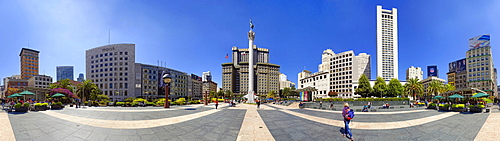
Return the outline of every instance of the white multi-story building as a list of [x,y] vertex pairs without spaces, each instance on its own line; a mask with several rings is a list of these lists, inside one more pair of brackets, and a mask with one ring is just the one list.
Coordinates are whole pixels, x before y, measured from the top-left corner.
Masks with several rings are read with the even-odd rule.
[[107,45],[86,50],[86,79],[96,84],[103,92],[103,94],[108,95],[111,101],[117,100],[120,101],[124,100],[125,98],[135,96],[134,81],[132,81],[136,78],[134,69],[135,61],[135,44],[110,44],[112,45]]
[[330,49],[326,49],[328,50],[323,51],[322,58],[322,63],[318,67],[319,71],[315,73],[305,70],[298,74],[298,89],[302,89],[308,87],[313,87],[318,90],[312,93],[312,98],[324,98],[328,97],[328,92],[333,91],[337,92],[339,97],[349,98],[354,96],[353,81],[357,81],[363,73],[369,78],[371,77],[370,68],[370,55],[365,53],[361,53],[356,56],[353,51],[348,51],[336,54]]
[[381,77],[385,80],[389,80],[393,78],[398,78],[398,34],[397,9],[392,7],[392,10],[382,9],[382,5],[377,5],[377,12],[376,16],[377,22],[377,76]]
[[212,76],[210,71],[206,71],[208,72],[203,72],[202,75],[202,81],[204,82],[208,81],[212,81]]
[[40,88],[48,88],[51,83],[52,85],[53,80],[51,76],[43,75],[36,75],[34,76],[29,79],[28,80],[28,85],[29,87]]
[[416,68],[413,66],[412,66],[406,70],[406,80],[409,80],[411,78],[415,78],[419,80],[419,81],[422,80],[423,80],[423,72],[421,68],[420,67],[416,67]]
[[288,80],[286,75],[282,73],[280,73],[279,77],[280,87],[279,85],[280,89],[281,90],[282,90],[287,87],[289,88],[294,87],[295,87],[295,83],[292,82]]

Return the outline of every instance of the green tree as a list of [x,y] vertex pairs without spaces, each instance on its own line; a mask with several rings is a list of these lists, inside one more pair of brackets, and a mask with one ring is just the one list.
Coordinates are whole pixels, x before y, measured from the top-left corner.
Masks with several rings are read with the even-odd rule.
[[358,81],[358,84],[359,82],[358,88],[355,89],[355,93],[361,95],[363,97],[368,97],[373,91],[373,90],[366,75],[364,74],[362,74]]
[[275,96],[275,92],[274,91],[270,91],[267,95],[267,98],[274,98]]
[[109,97],[107,95],[99,94],[98,93],[96,100],[101,101],[109,101]]
[[386,95],[385,94],[387,86],[384,79],[383,78],[379,76],[380,77],[377,77],[376,81],[373,87],[373,92],[372,96],[378,96],[382,97]]
[[212,98],[218,98],[219,97],[218,93],[214,92],[215,91],[210,91],[209,97]]
[[233,93],[229,90],[227,90],[223,92],[224,96],[230,99],[234,97]]
[[403,87],[398,79],[394,78],[392,79],[391,79],[388,85],[386,90],[386,94],[387,96],[392,97],[400,96],[402,95],[404,91],[404,87]]
[[58,82],[50,84],[49,87],[50,89],[59,88],[63,88],[68,90],[72,92],[74,92],[73,89],[73,87],[71,87],[70,79],[61,79],[63,80],[59,80]]
[[450,84],[446,84],[445,86],[444,84],[442,91],[439,92],[441,93],[445,93],[443,92],[451,91],[456,89],[455,86],[454,86]]
[[404,87],[405,87],[405,94],[410,95],[411,95],[415,100],[417,96],[422,96],[424,91],[424,89],[422,83],[416,78],[410,78],[407,82]]
[[444,84],[441,82],[437,80],[432,80],[434,81],[431,81],[427,89],[428,94],[431,95],[439,95],[440,92],[443,91],[444,87]]
[[291,88],[287,87],[285,87],[282,91],[282,96],[285,97],[291,96],[292,94]]
[[295,87],[293,87],[291,88],[291,92],[290,96],[299,96],[299,93]]

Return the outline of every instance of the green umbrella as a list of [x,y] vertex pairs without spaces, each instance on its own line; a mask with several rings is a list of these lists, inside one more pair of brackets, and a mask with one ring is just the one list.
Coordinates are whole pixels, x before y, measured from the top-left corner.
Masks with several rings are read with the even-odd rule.
[[25,95],[35,95],[35,94],[29,91],[24,91],[18,94]]
[[464,97],[458,94],[454,94],[454,95],[448,97],[451,98],[464,98]]
[[8,98],[21,97],[23,96],[17,93],[14,94],[10,95],[9,94]]
[[478,93],[473,96],[471,97],[475,98],[483,97],[487,97],[491,96],[488,94],[482,93]]
[[445,97],[440,96],[436,96],[432,99],[441,99]]
[[65,95],[60,93],[57,93],[51,96],[52,97],[65,97]]

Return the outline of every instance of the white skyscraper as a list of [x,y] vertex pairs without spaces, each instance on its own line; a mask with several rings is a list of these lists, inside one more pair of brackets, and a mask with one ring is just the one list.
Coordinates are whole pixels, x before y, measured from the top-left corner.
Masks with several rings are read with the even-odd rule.
[[203,72],[202,76],[202,80],[203,82],[212,81],[212,79],[211,72],[209,71],[205,72]]
[[423,80],[423,72],[421,68],[420,67],[416,67],[416,68],[413,66],[412,66],[406,70],[406,80],[409,80],[411,78],[416,78],[420,81]]
[[392,7],[392,10],[382,9],[382,5],[378,5],[377,8],[377,41],[377,76],[379,76],[386,80],[390,80],[390,79],[398,77],[398,34],[397,9]]

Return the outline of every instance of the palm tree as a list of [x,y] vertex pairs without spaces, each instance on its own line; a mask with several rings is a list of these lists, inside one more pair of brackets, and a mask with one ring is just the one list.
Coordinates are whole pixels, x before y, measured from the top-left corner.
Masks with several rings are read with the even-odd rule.
[[[76,92],[79,97],[83,99],[82,100],[92,99],[91,96],[96,96],[98,95],[96,94],[100,94],[100,90],[97,86],[97,85],[93,83],[89,80],[84,80],[83,83],[77,86],[77,92]],[[94,97],[96,98],[98,97]]]
[[416,78],[410,78],[404,86],[405,90],[404,90],[406,94],[411,95],[412,95],[415,100],[417,96],[422,96],[424,91],[424,89],[422,83]]
[[430,82],[427,92],[428,90],[428,94],[437,95],[439,95],[440,92],[443,91],[444,87],[444,84],[441,82],[437,80],[433,80],[432,82],[431,80],[431,84]]
[[442,93],[454,90],[456,89],[455,86],[454,86],[450,84],[446,84],[445,86],[444,84],[442,91],[439,92]]

